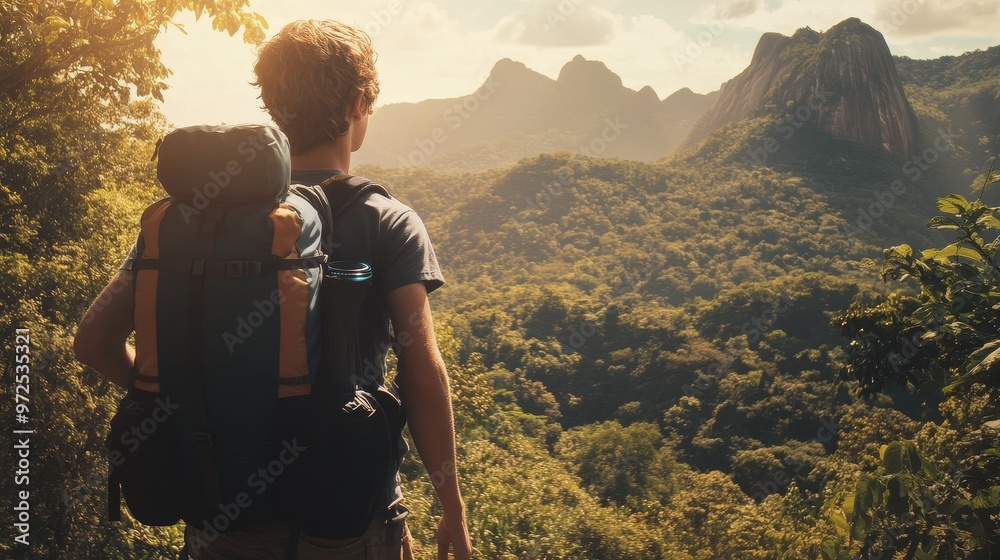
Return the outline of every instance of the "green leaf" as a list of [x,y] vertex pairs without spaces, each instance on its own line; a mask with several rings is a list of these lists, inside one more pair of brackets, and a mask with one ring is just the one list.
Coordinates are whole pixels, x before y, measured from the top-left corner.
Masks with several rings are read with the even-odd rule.
[[975,250],[969,247],[963,242],[956,242],[940,250],[940,256],[952,258],[965,258],[980,262],[985,262],[981,254]]
[[824,560],[837,560],[839,551],[839,543],[835,537],[827,536],[820,545],[822,558]]
[[868,535],[870,524],[870,518],[868,517],[859,515],[852,520],[851,531],[851,538],[856,541],[863,541]]
[[911,246],[907,244],[901,244],[890,249],[886,252],[892,251],[891,252],[901,257],[911,257],[913,254],[913,250]]
[[909,496],[912,485],[912,478],[908,475],[902,474],[892,478],[887,484],[888,494],[888,498],[886,504],[889,511],[894,514],[901,515],[909,511]]
[[[996,372],[998,367],[1000,367],[1000,348],[996,348],[1000,341],[992,341],[979,350],[973,353],[969,362],[965,363],[965,372],[951,383],[944,387],[945,394],[949,394],[959,388],[967,385],[985,377],[992,372]],[[989,351],[984,357],[982,355]]]
[[945,213],[957,215],[967,211],[971,205],[969,201],[964,196],[957,194],[951,194],[942,198],[938,199],[937,206],[938,210]]
[[863,474],[858,478],[854,495],[854,505],[853,510],[856,516],[861,515],[866,515],[871,505],[871,500],[870,487],[872,480],[871,476],[867,474]]
[[972,507],[972,503],[970,500],[962,498],[963,499],[957,499],[949,504],[945,511],[954,518],[966,515],[972,515],[974,512]]
[[960,226],[956,220],[948,216],[935,216],[928,222],[927,227],[933,229],[951,229],[955,230],[960,229]]
[[986,214],[977,220],[976,225],[985,230],[991,230],[1000,229],[1000,219],[994,214]]
[[833,524],[838,534],[842,537],[847,537],[850,533],[850,525],[847,520],[847,519],[843,513],[838,511],[833,511],[829,513],[829,518]]
[[924,459],[920,453],[915,443],[911,441],[901,441],[902,453],[902,457],[904,461],[904,467],[907,472],[919,472],[923,469]]
[[853,517],[855,514],[855,493],[848,493],[845,498],[843,502],[842,509],[844,514],[848,517]]
[[880,449],[880,456],[884,468],[887,474],[896,474],[903,470],[902,444],[898,440],[887,445],[883,445]]
[[853,540],[862,540],[867,537],[870,526],[871,513],[870,512],[873,500],[871,487],[873,480],[869,474],[864,474],[859,477],[855,491],[853,508],[854,514],[851,520],[850,534]]
[[58,16],[48,16],[45,20],[45,25],[54,27],[62,29],[67,29],[71,27],[71,24],[64,19]]

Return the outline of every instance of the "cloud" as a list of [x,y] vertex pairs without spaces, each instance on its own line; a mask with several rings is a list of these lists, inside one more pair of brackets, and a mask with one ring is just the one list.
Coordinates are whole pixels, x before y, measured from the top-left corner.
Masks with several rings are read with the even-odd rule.
[[716,19],[725,20],[731,18],[737,19],[754,14],[762,8],[762,2],[759,0],[735,0],[725,4],[715,6],[714,15]]
[[615,25],[615,17],[607,11],[592,5],[579,6],[577,2],[564,1],[546,1],[540,8],[530,11],[518,11],[502,19],[494,29],[497,39],[505,42],[544,47],[564,47],[602,45],[610,43],[614,39]]
[[[726,30],[732,29],[751,30],[761,32],[776,32],[790,35],[800,28],[808,26],[814,29],[826,29],[850,17],[857,17],[870,23],[873,18],[873,9],[870,0],[805,1],[763,2],[755,0],[736,0],[730,2],[710,6],[700,12],[699,17],[691,21],[696,24],[714,20],[722,22]],[[730,11],[728,18],[724,17],[722,10],[728,7]]]
[[[818,30],[824,30],[850,17],[857,17],[884,34],[889,44],[908,45],[933,37],[948,36],[977,37],[994,37],[1000,24],[1000,0],[839,0],[835,2],[823,1],[731,0],[710,5],[700,10],[689,22],[697,24],[714,20],[723,22],[726,29],[751,30],[761,32],[778,32],[788,35],[805,26]],[[727,6],[730,10],[729,18],[721,17]]]
[[390,49],[401,48],[408,51],[432,49],[441,36],[449,36],[455,32],[456,24],[450,19],[447,11],[431,0],[413,0],[405,2],[390,2],[384,7],[370,11],[354,24],[367,32],[373,39],[377,47]]
[[887,34],[903,39],[925,38],[938,35],[955,34],[987,36],[995,36],[997,27],[1000,26],[1000,3],[995,0],[876,0],[873,25]]

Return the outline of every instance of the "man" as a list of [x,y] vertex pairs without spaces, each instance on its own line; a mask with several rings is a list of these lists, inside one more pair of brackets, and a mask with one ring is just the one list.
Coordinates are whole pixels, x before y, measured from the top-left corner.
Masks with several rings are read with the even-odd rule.
[[[412,210],[394,199],[371,193],[338,218],[334,225],[339,250],[332,258],[372,263],[374,282],[372,293],[365,301],[360,338],[367,378],[376,383],[384,381],[386,355],[391,346],[399,359],[397,381],[407,414],[411,435],[441,502],[443,514],[437,528],[438,558],[445,559],[451,549],[457,560],[471,557],[471,544],[466,525],[464,503],[458,486],[453,416],[445,367],[437,346],[427,294],[444,283],[423,224]],[[349,172],[351,154],[362,146],[379,88],[370,38],[360,30],[332,20],[292,22],[261,48],[255,70],[264,105],[291,142],[293,183],[317,184],[334,175]],[[77,333],[75,349],[79,359],[122,387],[128,385],[136,351],[125,341],[134,328],[130,273],[120,271],[100,296],[103,305],[90,308]],[[191,526],[185,534],[193,558],[283,557],[290,530],[282,525],[245,529],[207,539]],[[394,558],[409,557],[405,527],[391,527],[391,522],[374,524],[365,537],[345,543],[301,535],[298,558]]]

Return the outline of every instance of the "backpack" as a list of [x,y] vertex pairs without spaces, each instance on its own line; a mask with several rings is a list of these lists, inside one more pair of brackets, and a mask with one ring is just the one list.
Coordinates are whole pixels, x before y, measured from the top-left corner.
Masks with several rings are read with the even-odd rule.
[[264,523],[289,522],[306,534],[327,538],[348,538],[364,534],[399,467],[397,443],[404,419],[398,401],[384,388],[358,387],[357,316],[372,275],[364,263],[331,263],[333,217],[369,191],[388,194],[378,185],[357,177],[334,177],[319,186],[290,186],[289,141],[276,127],[260,125],[186,127],[172,131],[157,144],[157,178],[170,196],[149,206],[142,215],[141,254],[129,264],[135,292],[135,365],[132,384],[112,420],[106,444],[109,452],[109,518],[118,521],[122,496],[135,519],[148,525],[172,525],[182,520],[209,535]]

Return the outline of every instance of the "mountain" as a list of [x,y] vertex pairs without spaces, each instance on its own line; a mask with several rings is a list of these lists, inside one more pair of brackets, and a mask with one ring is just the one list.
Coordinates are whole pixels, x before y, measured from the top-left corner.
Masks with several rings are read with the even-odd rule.
[[969,52],[958,56],[946,56],[935,59],[917,60],[906,57],[897,57],[895,62],[908,97],[921,122],[921,128],[925,133],[924,144],[933,142],[943,129],[957,133],[954,141],[959,150],[969,154],[968,166],[977,170],[985,159],[1000,152],[1000,45],[985,50]]
[[651,161],[661,158],[679,145],[697,119],[715,100],[715,94],[699,95],[685,88],[662,101],[653,89],[647,86],[637,91],[624,86],[620,77],[603,63],[577,56],[563,67],[555,80],[533,71],[521,63],[506,59],[497,62],[488,78],[475,93],[459,98],[395,104],[379,108],[373,116],[365,146],[355,156],[355,162],[397,167],[428,165],[449,170],[476,170],[510,165],[523,158],[547,152],[570,151],[592,156]]
[[764,34],[759,41],[750,65],[740,74],[723,85],[716,105],[694,126],[684,145],[694,146],[714,131],[747,118],[774,115],[785,121],[787,134],[805,126],[816,128],[839,138],[882,149],[893,155],[908,157],[915,153],[918,141],[918,121],[906,95],[891,54],[881,33],[856,18],[850,18],[822,33],[804,27],[790,37],[775,33]]

